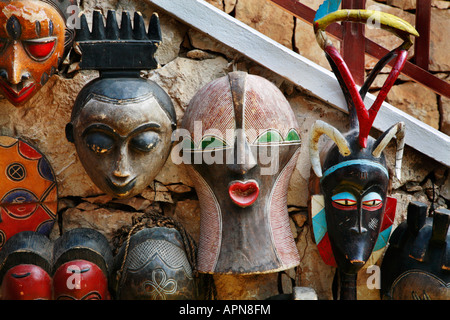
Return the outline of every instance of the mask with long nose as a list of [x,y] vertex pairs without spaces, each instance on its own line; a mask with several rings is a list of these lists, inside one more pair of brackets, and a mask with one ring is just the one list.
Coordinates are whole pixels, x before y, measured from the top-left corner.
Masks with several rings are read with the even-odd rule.
[[[387,201],[387,192],[389,177],[384,157],[373,159],[370,150],[375,140],[368,139],[368,148],[357,150],[353,149],[352,154],[344,159],[336,148],[331,149],[328,153],[324,163],[324,172],[320,181],[321,189],[324,199],[328,236],[332,240],[331,245],[337,265],[348,273],[356,273],[367,261],[371,255],[378,238],[383,220]],[[350,146],[357,146],[357,144],[350,144]],[[346,139],[351,140],[351,136]],[[356,140],[357,136],[352,137]]]
[[198,257],[198,271],[208,273],[221,273],[244,274],[273,272],[294,267],[299,263],[299,257],[289,225],[287,210],[287,189],[291,174],[295,166],[300,147],[297,122],[288,102],[281,92],[270,82],[261,77],[241,72],[232,72],[226,76],[213,81],[200,90],[192,99],[183,119],[182,127],[188,131],[188,135],[183,141],[183,155],[189,164],[189,171],[196,186],[201,208],[201,224]]
[[[340,278],[340,294],[342,299],[356,299],[356,274],[364,266],[375,251],[382,251],[389,237],[395,211],[396,199],[386,197],[390,178],[383,151],[393,138],[397,137],[397,148],[395,170],[396,175],[400,180],[405,133],[404,123],[400,122],[388,129],[377,139],[370,137],[369,132],[382,103],[406,62],[408,49],[411,45],[410,35],[417,35],[417,31],[410,25],[397,17],[377,11],[380,27],[392,32],[404,40],[400,46],[390,52],[379,61],[367,78],[362,87],[358,90],[349,69],[339,53],[328,39],[324,29],[335,21],[348,21],[364,23],[373,18],[375,12],[367,10],[338,10],[330,13],[327,0],[317,12],[314,24],[316,38],[337,78],[347,102],[350,118],[350,131],[345,134],[321,120],[315,121],[310,134],[310,158],[314,174],[312,180],[319,179],[320,190],[318,195],[312,196],[311,215],[314,236],[323,260],[328,264],[338,267]],[[393,68],[370,109],[365,107],[364,98],[376,76],[387,63],[393,60]],[[332,140],[319,154],[319,140],[322,135],[326,135]]]

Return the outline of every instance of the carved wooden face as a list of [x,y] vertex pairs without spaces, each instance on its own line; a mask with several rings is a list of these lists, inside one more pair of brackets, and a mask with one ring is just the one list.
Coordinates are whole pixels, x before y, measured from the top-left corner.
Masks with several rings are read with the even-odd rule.
[[[332,249],[338,267],[345,273],[356,273],[367,261],[371,255],[378,238],[383,219],[386,204],[387,190],[389,179],[388,172],[381,160],[376,161],[365,154],[371,154],[364,149],[358,153],[355,149],[352,158],[336,162],[330,161],[334,165],[325,165],[326,169],[320,182],[325,201],[326,221]],[[336,157],[335,153],[331,152],[330,157]]]
[[48,273],[38,266],[29,264],[22,264],[11,268],[4,276],[2,284],[2,300],[52,300],[52,281]]
[[193,272],[185,251],[181,236],[179,232],[172,228],[157,227],[153,228],[146,228],[139,231],[131,237],[127,252],[125,257],[125,245],[122,246],[120,251],[116,258],[115,265],[115,269],[120,269],[123,263],[123,271],[118,286],[116,298],[122,300],[189,300],[196,299],[196,295]]
[[101,269],[94,263],[84,260],[74,260],[65,263],[57,269],[53,277],[53,290],[54,300],[109,300],[108,282],[107,278]]
[[[200,258],[200,270],[206,272],[241,273],[267,272],[289,264],[296,264],[296,250],[289,243],[281,255],[277,255],[276,250],[280,249],[277,236],[270,237],[273,228],[289,237],[291,231],[286,228],[287,210],[286,203],[287,187],[297,159],[300,143],[296,120],[288,102],[279,90],[271,83],[265,79],[240,72],[235,72],[226,77],[215,80],[197,93],[191,102],[183,119],[183,127],[189,131],[191,139],[186,139],[191,146],[183,149],[184,155],[191,165],[190,169],[202,207],[202,212],[213,218],[206,223],[205,217],[202,225],[199,252],[200,257],[204,254],[209,257],[207,262]],[[202,250],[214,251],[205,254]]]
[[[86,171],[94,183],[105,192],[117,198],[123,198],[130,197],[139,193],[152,182],[164,164],[170,152],[171,145],[172,121],[152,94],[146,94],[137,98],[119,100],[92,94],[85,103],[72,121],[74,142],[80,159]],[[131,86],[125,81],[124,86]]]
[[23,105],[41,88],[56,71],[64,52],[65,30],[65,22],[54,7],[41,1],[22,0],[24,1],[0,1],[0,90],[9,101],[16,106]]

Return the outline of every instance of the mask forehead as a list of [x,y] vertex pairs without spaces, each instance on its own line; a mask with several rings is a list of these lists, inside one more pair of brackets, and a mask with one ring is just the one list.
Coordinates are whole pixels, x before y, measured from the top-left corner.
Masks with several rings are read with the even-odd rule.
[[237,132],[241,130],[245,133],[246,139],[249,144],[254,144],[259,136],[270,130],[277,131],[284,140],[293,129],[298,136],[298,124],[287,100],[277,87],[269,81],[259,76],[245,74],[244,72],[234,72],[226,76],[213,81],[201,89],[192,99],[188,110],[183,119],[183,128],[187,129],[190,133],[195,145],[199,144],[202,139],[207,136],[217,136],[229,145],[233,145]]
[[61,23],[64,25],[63,19],[59,15],[55,9],[49,5],[45,3],[34,1],[19,1],[6,4],[0,2],[0,20],[6,22],[0,30],[0,37],[5,38],[11,38],[17,40],[25,40],[57,35],[63,33],[64,29],[61,30]]
[[54,300],[108,300],[109,296],[107,278],[100,268],[92,262],[80,259],[67,262],[58,268],[53,277],[53,282]]
[[361,193],[373,186],[376,185],[383,189],[387,188],[387,184],[389,180],[389,174],[386,168],[379,163],[364,159],[353,159],[355,160],[350,160],[339,163],[329,168],[325,171],[321,180],[321,186],[324,193],[328,194],[337,188],[345,188],[346,185],[361,192]]
[[289,103],[279,89],[272,83],[260,77],[249,75],[251,81],[247,81],[245,95],[244,127],[250,143],[254,143],[260,135],[261,135],[269,129],[279,132],[284,140],[288,135],[292,128],[298,132],[298,125],[294,114],[290,107]]
[[126,136],[133,132],[138,127],[143,124],[152,123],[156,125],[157,131],[163,133],[170,130],[171,122],[166,113],[161,108],[155,98],[150,95],[134,100],[123,101],[111,100],[101,96],[94,97],[87,102],[78,115],[74,122],[75,129],[82,133],[83,129],[94,123],[103,123],[109,126],[121,136]]

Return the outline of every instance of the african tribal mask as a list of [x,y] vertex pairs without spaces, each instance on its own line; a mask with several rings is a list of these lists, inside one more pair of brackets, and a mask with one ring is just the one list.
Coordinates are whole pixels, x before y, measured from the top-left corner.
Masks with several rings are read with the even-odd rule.
[[34,147],[23,140],[5,136],[0,136],[0,171],[1,175],[0,192],[0,248],[2,248],[6,241],[15,234],[24,231],[35,231],[48,236],[56,219],[58,203],[57,185],[55,176],[48,160]]
[[68,231],[55,241],[53,257],[53,300],[109,300],[110,296],[108,288],[108,280],[113,261],[112,251],[106,238],[99,232],[93,229],[85,228],[79,228]]
[[173,228],[159,227],[145,228],[137,232],[130,237],[128,242],[124,242],[115,258],[113,280],[116,300],[189,300],[196,299],[196,286],[191,265],[186,254],[185,248],[179,231]]
[[76,0],[65,0],[61,1],[51,0],[0,0],[0,91],[14,106],[22,106],[44,86],[50,77],[56,73],[71,46],[74,34],[74,29],[66,27],[66,22],[69,16],[70,6],[76,6]]
[[[319,120],[312,126],[310,137],[310,156],[312,167],[320,182],[321,195],[312,199],[312,205],[322,202],[324,208],[312,208],[313,229],[316,242],[325,262],[333,265],[337,265],[341,282],[340,299],[356,299],[356,274],[368,261],[373,252],[384,247],[389,236],[395,209],[395,200],[387,197],[388,184],[390,179],[383,151],[390,141],[397,136],[397,149],[395,171],[400,179],[404,140],[404,123],[396,123],[376,140],[368,135],[377,113],[387,94],[397,78],[406,61],[407,51],[411,44],[410,35],[418,35],[413,27],[397,17],[380,12],[361,10],[340,10],[333,12],[324,12],[319,8],[314,24],[317,41],[323,50],[339,82],[347,102],[350,115],[350,131],[344,135],[335,128]],[[328,39],[324,30],[331,22],[340,21],[365,22],[372,17],[377,17],[380,26],[400,36],[405,42],[378,62],[359,91],[345,63],[339,53]],[[375,101],[368,111],[365,106],[363,100],[369,88],[379,71],[392,59],[395,59],[393,68]],[[319,158],[318,141],[324,133],[335,142],[322,149],[323,161]],[[322,10],[329,4],[324,3]]]
[[291,232],[287,210],[287,187],[300,150],[300,140],[296,118],[287,100],[278,88],[269,81],[261,77],[237,71],[215,80],[203,87],[192,99],[184,115],[182,126],[186,131],[181,143],[184,161],[195,184],[201,207],[201,219],[198,255],[198,271],[204,273],[250,274],[275,272],[293,267],[299,264],[299,255]]
[[92,33],[90,32],[84,14],[81,18],[81,29],[77,34],[75,45],[82,54],[80,65],[81,69],[100,69],[100,77],[87,84],[78,95],[72,112],[71,121],[66,127],[67,139],[75,144],[78,156],[90,178],[104,192],[118,198],[132,197],[145,189],[159,172],[169,155],[171,146],[171,135],[176,125],[176,117],[173,105],[167,93],[154,82],[141,78],[139,74],[141,69],[154,69],[158,65],[153,56],[158,45],[161,41],[158,16],[154,14],[150,22],[149,33],[145,32],[145,26],[142,16],[136,12],[132,30],[129,14],[124,12],[122,16],[121,29],[117,25],[115,12],[109,10],[105,29],[103,22],[103,16],[95,10]]
[[407,220],[399,225],[392,234],[381,267],[381,295],[382,299],[403,300],[450,300],[450,234],[449,230],[450,218],[450,211],[446,209],[438,209],[433,212],[432,217],[427,217],[427,206],[419,202],[411,202],[408,207]]
[[0,264],[1,300],[52,300],[52,281],[50,277],[52,260],[52,243],[45,235],[30,231],[25,231],[15,235],[8,240],[0,253]]

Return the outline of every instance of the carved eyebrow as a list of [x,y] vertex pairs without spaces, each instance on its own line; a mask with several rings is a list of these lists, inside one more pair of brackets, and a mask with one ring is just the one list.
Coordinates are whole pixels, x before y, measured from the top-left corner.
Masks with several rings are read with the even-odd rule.
[[[117,133],[114,129],[107,125],[103,124],[93,124],[88,127],[83,131],[82,135],[83,137],[93,131],[103,131],[117,137],[121,137],[121,135]],[[157,131],[159,132],[161,127],[162,126],[157,123],[149,123],[142,125],[133,130],[128,136],[135,135],[148,130]]]
[[31,273],[29,272],[22,274],[13,273],[11,276],[14,278],[19,279],[27,277],[31,275]]
[[138,127],[131,132],[130,135],[134,135],[142,132],[150,130],[159,132],[161,127],[161,125],[157,123],[152,123],[154,122],[150,123],[144,124]]
[[83,137],[93,131],[104,131],[114,136],[120,137],[118,136],[120,136],[114,129],[107,125],[103,124],[94,124],[89,126],[83,131],[82,135]]

